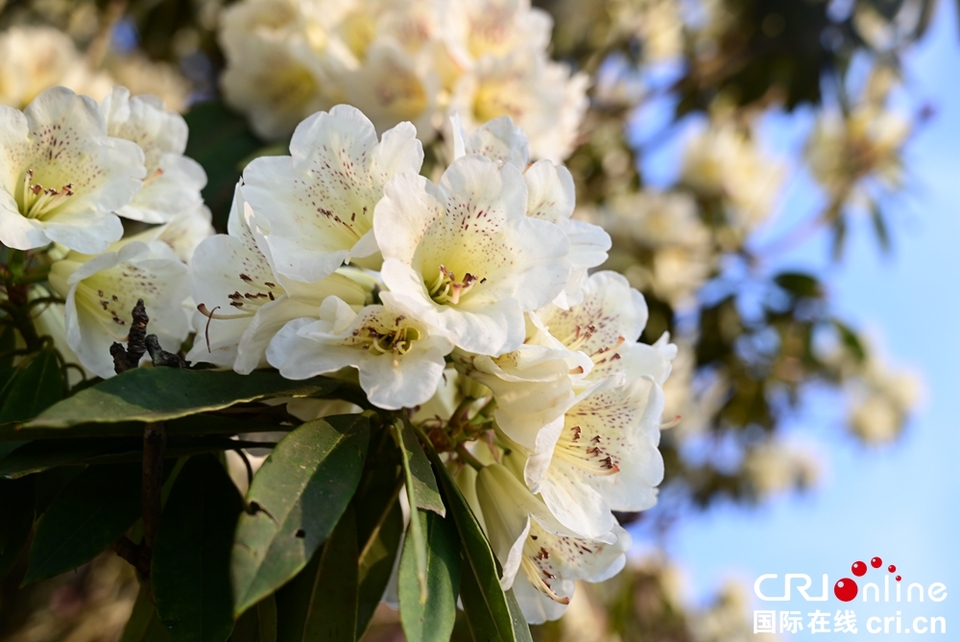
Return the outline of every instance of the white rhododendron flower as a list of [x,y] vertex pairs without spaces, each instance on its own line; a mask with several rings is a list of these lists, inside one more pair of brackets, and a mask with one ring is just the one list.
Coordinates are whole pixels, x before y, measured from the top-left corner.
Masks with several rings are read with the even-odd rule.
[[[188,360],[233,367],[238,372],[246,374],[265,363],[265,353],[271,339],[286,323],[294,319],[314,315],[326,297],[337,296],[353,305],[363,305],[367,294],[355,281],[339,274],[334,274],[316,283],[302,284],[285,279],[276,272],[262,248],[262,236],[259,240],[244,216],[245,206],[238,186],[228,221],[228,234],[212,236],[199,245],[190,264],[192,296],[199,309],[193,320],[198,337],[187,356]],[[253,213],[245,212],[252,219]]]
[[57,87],[43,92],[23,111],[0,106],[0,242],[9,247],[22,250],[37,248],[56,242],[76,251],[91,254],[103,251],[122,236],[123,228],[116,214],[138,194],[146,173],[143,150],[135,143],[109,136],[106,121],[98,105],[90,98],[77,95],[67,89]]
[[611,247],[611,238],[604,229],[596,225],[571,218],[575,208],[575,189],[572,176],[566,168],[543,158],[529,166],[529,145],[526,133],[507,116],[483,124],[468,135],[464,132],[459,115],[452,119],[453,154],[456,159],[466,154],[479,154],[500,162],[512,164],[523,172],[528,194],[527,215],[556,224],[564,230],[570,243],[570,250],[567,257],[572,267],[566,287],[558,296],[556,302],[564,308],[579,302],[581,294],[581,284],[589,269],[601,265],[607,258],[607,252]]
[[284,326],[271,342],[267,352],[268,361],[289,379],[303,379],[349,367],[357,367],[361,386],[372,403],[386,409],[413,407],[428,401],[436,392],[446,366],[444,358],[453,348],[453,342],[441,331],[417,319],[414,312],[406,308],[389,293],[382,293],[383,305],[368,305],[358,312],[336,296],[327,298],[320,307],[319,319],[305,318],[295,320]]
[[[549,304],[529,318],[526,342],[513,352],[494,358],[458,354],[457,362],[468,375],[490,388],[497,403],[495,414],[499,428],[512,440],[529,449],[549,454],[565,412],[594,383],[621,372],[618,361],[629,344],[635,344],[647,321],[647,309],[640,293],[631,289],[621,274],[599,271],[584,283],[582,303],[568,310]],[[631,345],[629,349],[644,350],[643,346]],[[545,440],[544,444],[537,449],[537,442]]]
[[631,540],[626,531],[616,525],[600,537],[592,538],[584,537],[564,527],[506,466],[494,463],[483,467],[476,476],[476,498],[482,512],[486,533],[503,569],[501,584],[506,589],[512,588],[528,622],[535,624],[560,617],[573,594],[575,580],[600,581],[613,576],[623,568]]
[[495,359],[457,357],[465,373],[489,387],[496,402],[497,426],[525,459],[523,477],[532,491],[540,493],[554,515],[567,527],[587,536],[597,536],[610,530],[615,522],[611,510],[643,510],[655,504],[655,489],[663,476],[663,465],[657,448],[664,401],[661,387],[669,373],[675,349],[665,336],[655,347],[636,343],[647,321],[647,308],[640,293],[630,288],[623,275],[600,271],[585,281],[582,303],[568,310],[550,304],[536,314],[537,323],[521,349]]
[[187,145],[188,127],[181,115],[167,111],[160,100],[151,96],[131,97],[129,90],[117,86],[101,105],[107,121],[108,134],[113,137],[131,141],[140,146],[145,156],[146,175],[142,188],[132,201],[116,211],[123,217],[148,223],[167,223],[182,212],[202,206],[200,191],[206,184],[206,175],[199,163],[183,155]]
[[423,159],[422,147],[411,124],[403,123],[384,133],[379,142],[373,125],[361,112],[351,106],[339,105],[328,112],[319,112],[299,125],[290,144],[291,156],[257,158],[244,170],[243,196],[256,215],[265,234],[266,251],[271,254],[278,273],[299,281],[314,282],[332,274],[344,261],[366,259],[370,267],[378,267],[378,249],[372,232],[375,207],[382,197],[385,183],[394,175],[401,172],[418,173]]
[[526,216],[527,190],[522,174],[512,165],[500,166],[486,157],[471,155],[454,160],[437,185],[420,176],[401,173],[386,185],[384,198],[377,207],[373,229],[384,258],[382,277],[389,289],[404,298],[424,319],[436,314],[436,323],[451,333],[459,348],[480,354],[497,355],[516,349],[525,340],[524,312],[538,308],[553,299],[564,288],[570,271],[568,262],[569,242],[559,226]]
[[51,266],[49,281],[54,291],[66,300],[65,313],[67,342],[84,367],[98,376],[108,378],[115,374],[110,348],[113,342],[126,342],[132,320],[132,311],[138,299],[143,299],[146,312],[150,319],[149,332],[158,336],[161,347],[176,353],[189,333],[189,321],[181,304],[190,295],[187,268],[168,245],[157,241],[149,243],[132,241],[118,243],[107,252],[93,257],[73,252]]
[[656,487],[663,479],[663,463],[658,449],[661,417],[664,405],[661,381],[656,381],[638,364],[627,383],[617,386],[615,376],[608,379],[570,407],[563,416],[563,423],[546,459],[534,450],[524,470],[525,479],[532,490],[539,492],[554,515],[569,528],[588,535],[596,535],[609,529],[614,521],[610,511],[638,511],[648,509],[656,503]]

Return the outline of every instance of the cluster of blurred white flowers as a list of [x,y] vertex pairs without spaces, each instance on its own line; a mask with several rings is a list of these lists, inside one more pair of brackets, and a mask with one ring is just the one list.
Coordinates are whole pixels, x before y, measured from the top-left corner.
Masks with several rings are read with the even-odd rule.
[[912,370],[892,367],[874,355],[860,366],[847,383],[850,394],[848,421],[850,429],[867,444],[874,445],[885,444],[896,440],[902,432],[910,413],[921,402],[923,395],[923,385],[921,377]]
[[69,34],[53,27],[16,25],[0,33],[0,104],[23,109],[45,89],[55,86],[67,87],[78,93],[100,100],[109,95],[116,84],[126,86],[135,94],[147,93],[159,96],[169,110],[181,111],[185,108],[189,89],[187,81],[170,65],[150,60],[138,52],[127,55],[120,55],[110,52],[95,60],[92,54],[80,52]]
[[727,205],[725,215],[730,228],[736,235],[736,242],[742,242],[743,238],[765,221],[770,214],[783,182],[784,168],[781,163],[763,153],[757,144],[749,127],[717,118],[710,126],[689,140],[683,158],[681,183],[703,198],[720,199]]
[[607,266],[624,274],[632,285],[676,306],[681,306],[689,301],[709,278],[717,263],[716,250],[710,230],[702,220],[694,197],[688,193],[678,191],[662,192],[649,190],[619,194],[609,199],[600,207],[579,212],[578,216],[599,224],[610,233],[614,241]]
[[863,199],[861,182],[870,177],[891,190],[899,187],[902,180],[902,168],[899,153],[910,132],[910,122],[903,116],[873,104],[864,104],[845,115],[838,113],[827,113],[820,118],[811,134],[806,149],[806,159],[814,177],[832,199],[842,199],[850,196]]
[[440,130],[448,133],[449,113],[459,112],[468,130],[500,116],[510,116],[528,135],[532,157],[561,161],[572,151],[580,122],[587,107],[587,76],[573,73],[567,65],[551,61],[546,54],[553,22],[545,11],[532,8],[526,0],[484,0],[479,2],[430,0],[402,3],[367,0],[338,1],[246,0],[226,10],[219,38],[228,63],[221,83],[228,103],[248,116],[253,130],[268,139],[284,138],[304,117],[342,102],[358,106],[381,133],[402,121],[413,122],[423,142],[430,142]]

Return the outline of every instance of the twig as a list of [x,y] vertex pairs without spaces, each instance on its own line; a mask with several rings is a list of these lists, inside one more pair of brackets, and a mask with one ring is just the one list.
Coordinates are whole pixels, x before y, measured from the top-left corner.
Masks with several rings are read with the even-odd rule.
[[146,348],[150,356],[154,366],[165,367],[185,368],[189,365],[183,359],[176,354],[166,351],[160,346],[158,338],[156,334],[150,334],[145,337]]
[[[162,509],[161,496],[164,456],[167,436],[165,422],[145,423],[144,429],[141,498],[142,514],[144,526],[144,537],[141,545],[142,553],[149,561],[151,556],[160,522]],[[149,576],[149,567],[144,575]]]
[[142,298],[138,300],[131,313],[132,321],[126,347],[120,343],[116,342],[111,345],[110,352],[114,360],[115,373],[120,374],[131,369],[138,367],[140,360],[147,351],[146,338],[146,330],[149,320]]

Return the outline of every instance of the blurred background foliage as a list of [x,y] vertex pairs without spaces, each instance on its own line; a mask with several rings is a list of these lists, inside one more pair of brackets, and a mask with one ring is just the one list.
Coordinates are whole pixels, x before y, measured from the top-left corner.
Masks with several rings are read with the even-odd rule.
[[[891,95],[902,90],[900,57],[926,31],[935,10],[935,0],[537,0],[554,19],[552,55],[591,75],[590,104],[575,152],[566,162],[577,182],[578,217],[604,225],[615,239],[607,267],[622,272],[645,295],[651,315],[643,340],[650,343],[667,331],[682,348],[667,386],[668,411],[661,445],[667,469],[658,507],[642,516],[621,515],[641,538],[662,538],[683,514],[724,500],[748,504],[817,484],[817,458],[782,439],[782,424],[802,409],[811,389],[828,390],[834,402],[847,408],[845,429],[852,439],[878,445],[898,438],[921,391],[917,376],[884,363],[881,350],[832,311],[829,281],[782,267],[777,257],[823,231],[831,235],[833,258],[840,262],[853,217],[870,219],[880,253],[895,249],[898,213],[890,196],[908,186],[900,150],[933,111],[899,112],[891,107]],[[186,113],[191,135],[188,153],[203,164],[210,179],[204,195],[222,232],[238,172],[255,156],[283,152],[286,145],[258,140],[244,118],[220,102],[218,80],[225,63],[217,38],[221,0],[0,0],[0,103],[22,107],[47,86],[64,84],[100,99],[114,83],[161,96],[168,106]],[[615,580],[585,589],[564,620],[539,628],[539,640],[726,640],[749,639],[745,588],[732,585],[719,590],[713,605],[699,609],[683,604],[677,570],[664,558],[635,561]],[[0,584],[0,640],[117,640],[138,593],[134,574],[119,559],[106,556],[69,575],[15,594],[16,571]],[[794,227],[773,226],[777,234],[757,235],[775,219],[788,184],[799,172],[811,177],[821,191],[819,208]],[[792,158],[774,157],[764,139],[764,118],[802,111],[812,118],[805,145]],[[651,185],[644,171],[651,156],[668,143],[683,149],[670,183]],[[399,630],[386,611],[370,639],[395,639]],[[651,113],[669,114],[659,129],[639,125]],[[442,155],[442,139],[427,154]]]

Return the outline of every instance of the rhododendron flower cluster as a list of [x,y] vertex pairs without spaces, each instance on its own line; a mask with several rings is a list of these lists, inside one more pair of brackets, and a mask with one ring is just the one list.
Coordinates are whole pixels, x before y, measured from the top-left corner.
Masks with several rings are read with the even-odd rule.
[[381,133],[401,121],[412,121],[424,143],[448,126],[447,114],[458,112],[469,129],[507,114],[526,132],[534,157],[562,160],[573,150],[580,122],[587,107],[587,75],[572,73],[567,65],[551,61],[546,54],[552,26],[550,15],[522,0],[384,2],[380,0],[340,1],[244,0],[226,11],[219,36],[228,64],[221,84],[228,102],[249,116],[252,128],[263,137],[273,139],[290,135],[297,123],[310,114],[345,101],[361,109]]
[[662,388],[676,350],[666,335],[653,345],[638,343],[648,317],[644,299],[619,273],[593,270],[605,261],[612,241],[601,227],[571,218],[575,207],[574,183],[568,169],[545,158],[531,163],[528,136],[507,116],[468,131],[459,117],[451,122],[452,161],[432,180],[420,175],[425,153],[415,125],[404,121],[381,133],[359,109],[342,104],[310,116],[296,127],[288,156],[262,156],[248,163],[236,188],[226,234],[212,235],[200,192],[207,179],[199,164],[184,156],[188,130],[183,119],[156,100],[117,88],[101,103],[59,87],[40,94],[23,112],[3,107],[0,197],[0,239],[6,252],[20,251],[24,261],[44,260],[48,269],[26,298],[46,307],[34,320],[83,371],[106,379],[121,370],[117,349],[132,341],[140,299],[160,348],[174,354],[194,334],[186,359],[247,374],[270,366],[291,381],[326,375],[355,380],[372,408],[403,412],[456,478],[500,562],[502,588],[513,592],[531,623],[561,616],[578,580],[599,581],[620,571],[631,541],[612,513],[651,508],[664,470],[658,447],[664,402]]
[[419,175],[424,154],[414,126],[403,122],[377,136],[374,124],[355,108],[341,105],[306,118],[295,130],[288,156],[258,158],[248,165],[236,190],[228,234],[208,238],[199,245],[190,266],[197,338],[187,358],[248,372],[269,365],[291,380],[354,371],[371,405],[390,410],[407,409],[452,467],[464,467],[459,478],[501,562],[503,588],[513,588],[527,618],[534,623],[560,617],[578,580],[599,581],[622,569],[630,539],[613,517],[613,511],[639,511],[653,506],[664,469],[657,447],[664,403],[662,390],[675,350],[666,336],[652,346],[637,342],[648,318],[643,297],[618,273],[588,271],[604,261],[611,241],[601,227],[571,219],[575,204],[572,178],[566,168],[544,159],[530,165],[527,136],[506,116],[467,133],[454,121],[454,158],[435,182]]

